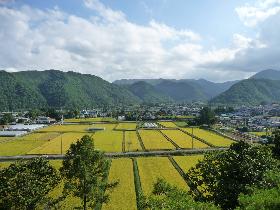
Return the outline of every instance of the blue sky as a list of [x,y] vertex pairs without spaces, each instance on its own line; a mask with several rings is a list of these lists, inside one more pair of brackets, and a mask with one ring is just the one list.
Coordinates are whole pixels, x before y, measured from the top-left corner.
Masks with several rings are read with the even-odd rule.
[[276,46],[280,30],[276,27],[279,21],[280,5],[280,0],[236,0],[232,1],[210,0],[80,0],[50,0],[46,1],[28,0],[0,0],[0,33],[2,49],[6,49],[5,53],[0,51],[0,68],[12,71],[35,69],[41,70],[53,68],[65,71],[70,70],[97,75],[111,81],[122,78],[196,78],[203,78],[215,81],[224,81],[245,78],[262,69],[279,67],[279,50]]

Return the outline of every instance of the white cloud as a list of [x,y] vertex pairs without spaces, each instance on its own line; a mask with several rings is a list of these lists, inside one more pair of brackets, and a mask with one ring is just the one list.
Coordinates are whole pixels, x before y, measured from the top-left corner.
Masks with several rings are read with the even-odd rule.
[[110,81],[123,78],[204,78],[219,81],[239,79],[251,75],[251,72],[268,67],[276,67],[279,63],[280,51],[276,48],[279,46],[280,22],[277,15],[272,15],[262,22],[262,26],[257,37],[247,37],[238,33],[234,34],[231,45],[224,48],[207,50],[202,46],[203,37],[190,29],[176,29],[163,23],[151,20],[148,25],[141,25],[130,22],[123,12],[112,10],[96,0],[85,0],[85,6],[93,11],[95,15],[87,19],[66,13],[57,8],[46,10],[41,10],[26,6],[17,9],[4,7],[0,7],[0,69],[6,69],[12,71],[34,69],[42,70],[54,68],[66,71],[70,70],[97,75]]

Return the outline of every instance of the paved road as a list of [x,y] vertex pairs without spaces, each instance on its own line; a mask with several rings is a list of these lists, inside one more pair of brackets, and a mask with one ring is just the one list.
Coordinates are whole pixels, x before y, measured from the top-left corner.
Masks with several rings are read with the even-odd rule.
[[[217,151],[226,150],[229,148],[210,148],[206,149],[187,149],[169,150],[149,151],[128,152],[110,153],[105,153],[106,156],[112,158],[127,157],[131,157],[152,156],[163,156],[174,155],[195,154],[199,154],[211,151]],[[11,156],[0,156],[0,162],[15,161],[15,160],[26,159],[30,159],[38,157],[44,157],[51,160],[63,160],[65,155],[55,154],[53,155],[31,155]]]

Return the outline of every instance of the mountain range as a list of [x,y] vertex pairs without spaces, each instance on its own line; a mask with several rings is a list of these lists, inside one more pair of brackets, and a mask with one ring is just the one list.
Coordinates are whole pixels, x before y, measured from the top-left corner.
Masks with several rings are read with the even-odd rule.
[[184,102],[203,101],[218,105],[256,105],[265,102],[280,102],[280,71],[274,70],[267,70],[259,72],[250,78],[245,80],[220,83],[216,83],[201,79],[197,80],[189,79],[183,79],[179,80],[171,79],[144,79],[118,80],[112,83],[106,81],[99,77],[92,75],[73,72],[64,72],[56,70],[47,70],[45,71],[26,71],[9,73],[5,71],[0,71],[0,111],[48,107],[61,108],[91,108],[96,106],[111,105],[150,103]]

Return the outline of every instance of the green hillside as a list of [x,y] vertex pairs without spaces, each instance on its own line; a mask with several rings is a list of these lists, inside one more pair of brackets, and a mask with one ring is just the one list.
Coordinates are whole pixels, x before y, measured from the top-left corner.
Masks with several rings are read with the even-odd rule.
[[260,79],[246,79],[248,80],[243,80],[234,85],[228,90],[211,100],[211,103],[218,104],[226,104],[247,105],[257,105],[264,102],[268,103],[275,102],[280,102],[280,81],[278,80]]
[[3,71],[0,72],[0,107],[1,111],[21,109],[44,107],[67,108],[67,107],[71,108],[75,107],[80,108],[87,108],[98,105],[119,104],[126,104],[139,103],[141,100],[124,88],[108,82],[96,76],[71,72],[63,72],[55,70],[51,70],[47,71],[30,71],[10,73]]

